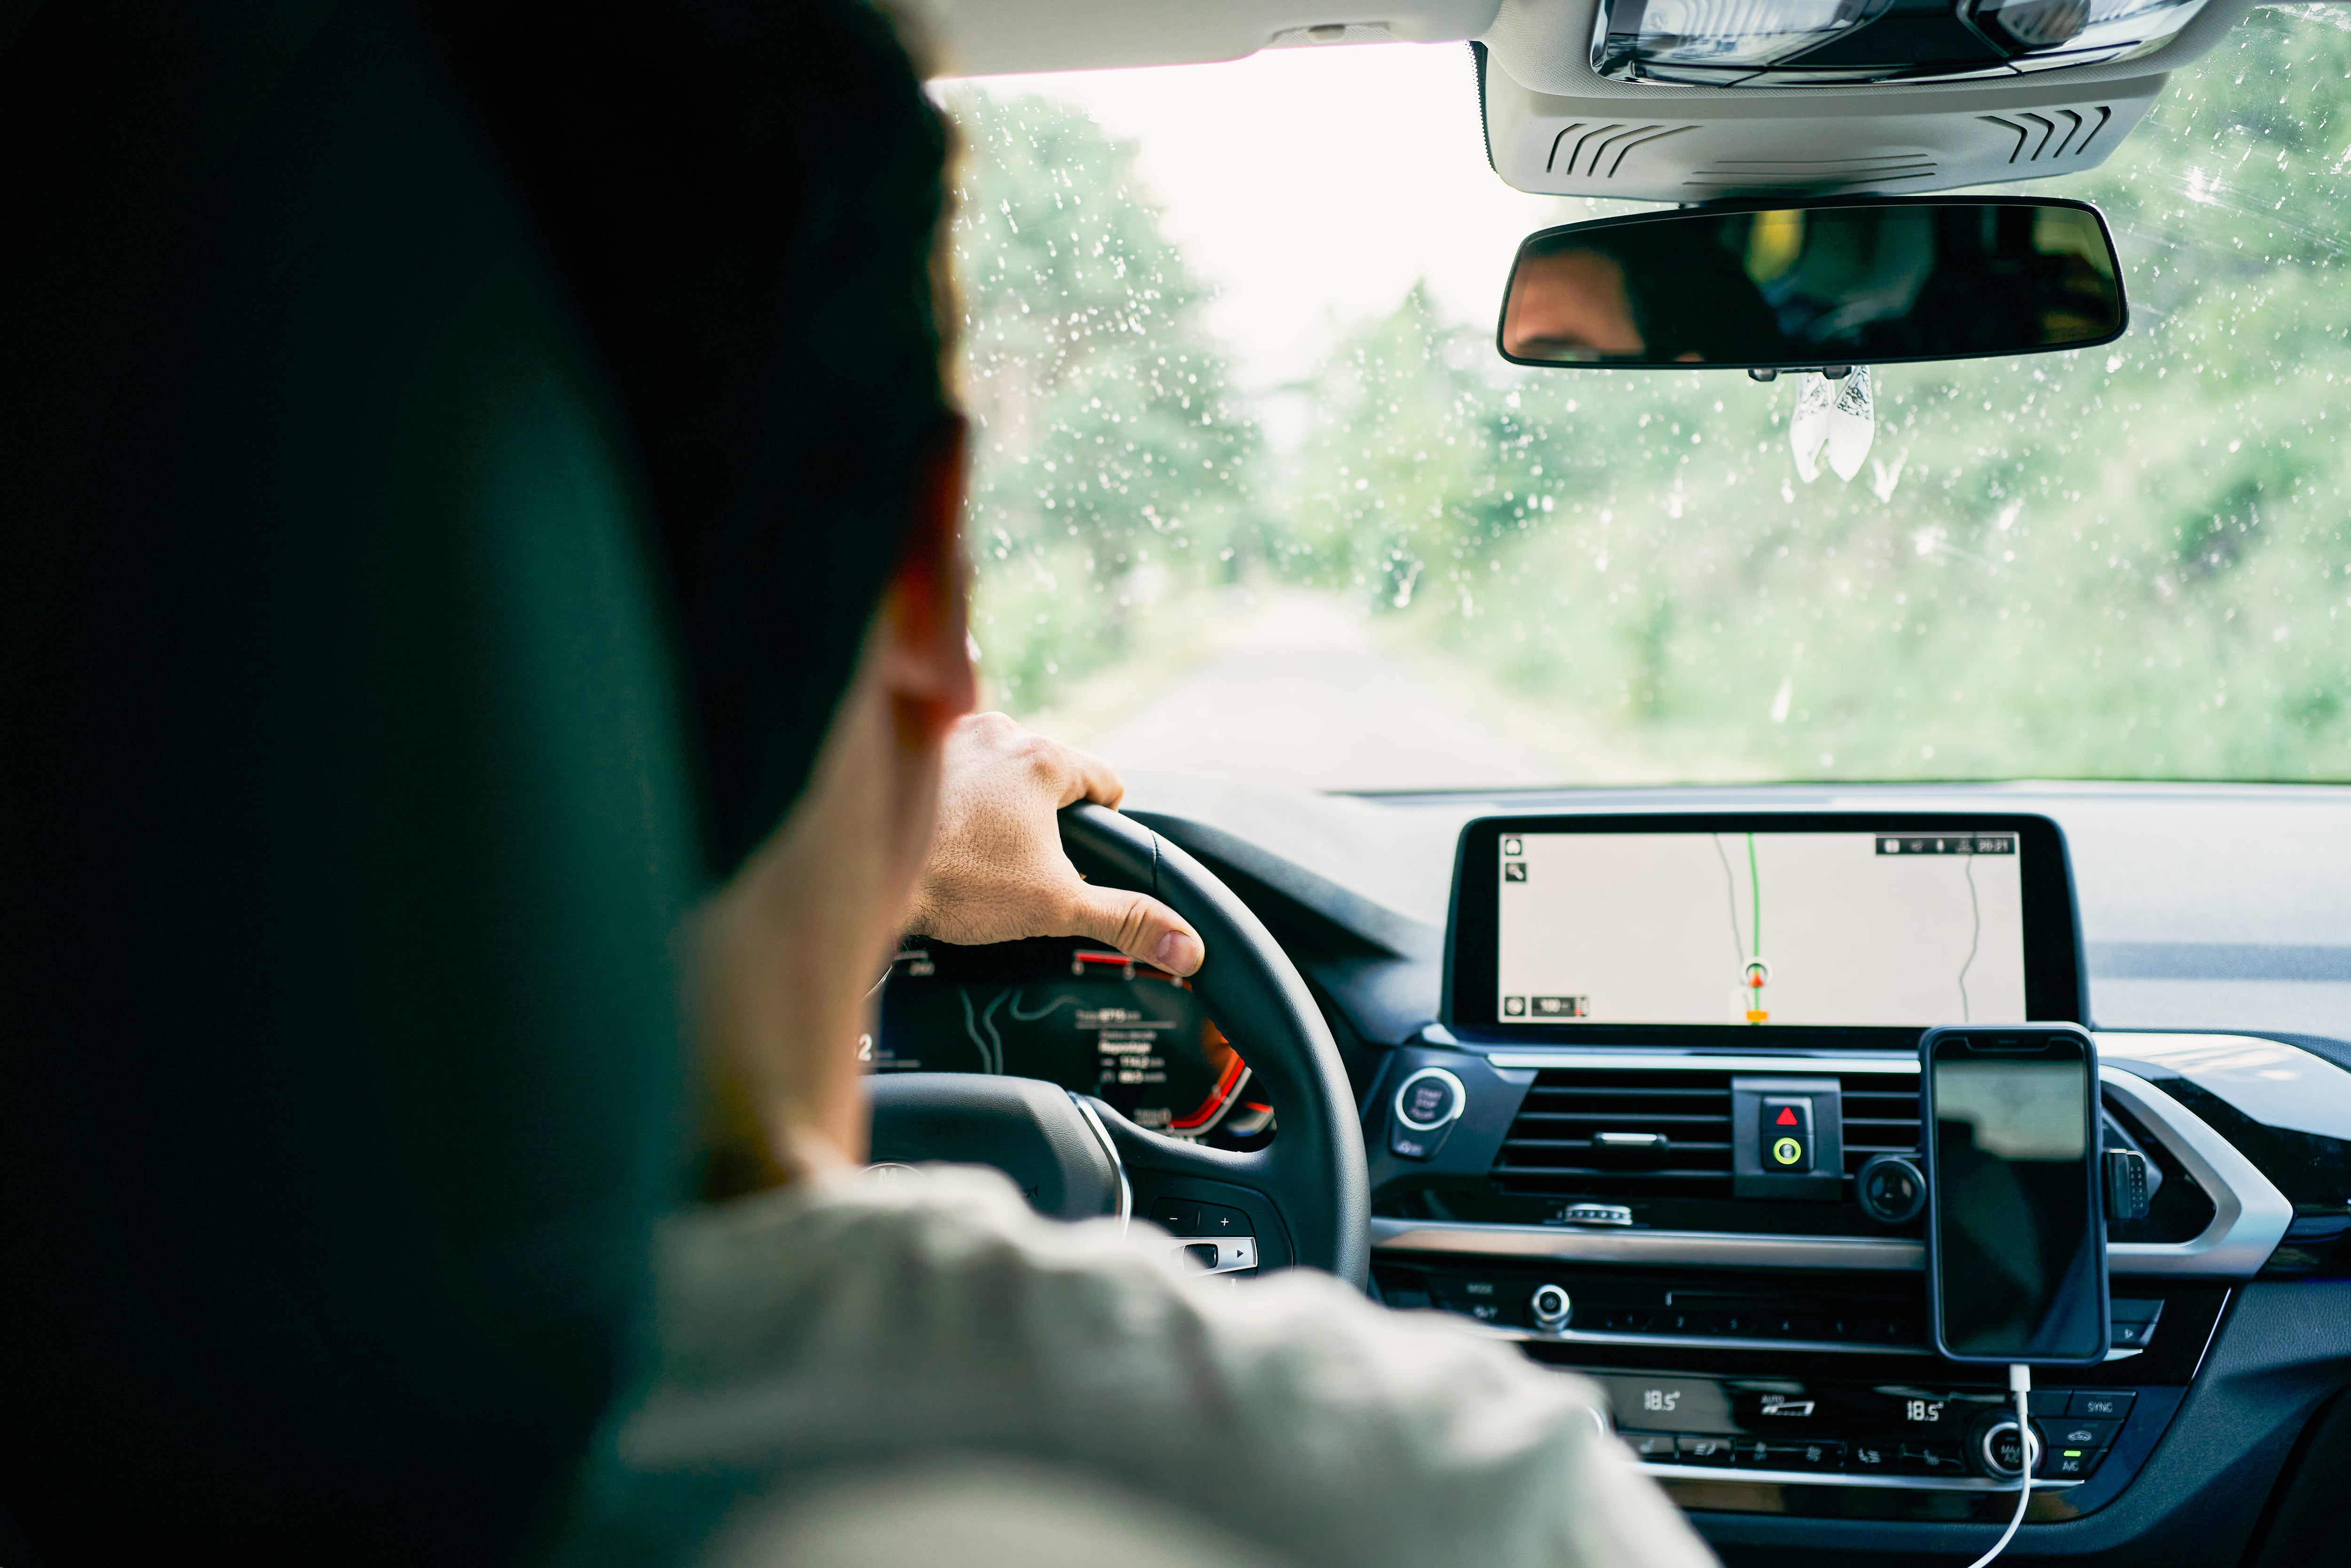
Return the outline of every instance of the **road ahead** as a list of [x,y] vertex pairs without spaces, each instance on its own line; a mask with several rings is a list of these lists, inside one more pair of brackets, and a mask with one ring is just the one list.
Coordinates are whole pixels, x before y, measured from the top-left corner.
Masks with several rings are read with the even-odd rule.
[[1037,727],[1110,758],[1123,768],[1210,774],[1311,789],[1388,790],[1635,781],[1655,773],[1603,746],[1578,721],[1494,689],[1457,663],[1405,650],[1382,635],[1371,618],[1332,595],[1279,590],[1226,613],[1190,658],[1119,670],[1088,684],[1058,707],[1031,716]]

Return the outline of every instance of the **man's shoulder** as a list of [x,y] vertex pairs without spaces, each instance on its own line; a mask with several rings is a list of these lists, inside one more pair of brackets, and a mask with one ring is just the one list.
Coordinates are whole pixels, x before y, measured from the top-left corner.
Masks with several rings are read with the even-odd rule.
[[895,1180],[836,1178],[679,1218],[663,1240],[659,1375],[617,1436],[617,1458],[640,1487],[768,1489],[841,1464],[892,1463],[929,1454],[1012,1455],[1191,1504],[1213,1500],[1218,1521],[1301,1563],[1365,1568],[1436,1560],[1470,1542],[1469,1559],[1509,1568],[1606,1562],[1693,1563],[1706,1559],[1605,1433],[1590,1383],[1533,1366],[1508,1342],[1440,1313],[1389,1312],[1331,1276],[1294,1270],[1237,1284],[1185,1272],[1156,1227],[1040,1219],[996,1173],[952,1169]]

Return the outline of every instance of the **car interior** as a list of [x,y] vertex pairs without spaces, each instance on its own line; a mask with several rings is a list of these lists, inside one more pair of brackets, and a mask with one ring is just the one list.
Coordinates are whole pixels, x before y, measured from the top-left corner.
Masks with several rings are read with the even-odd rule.
[[[1604,1386],[1618,1433],[1727,1562],[1970,1562],[2016,1508],[2017,1429],[2001,1373],[1945,1336],[1965,1281],[1929,1269],[1934,1115],[1922,1112],[1922,1030],[1977,1022],[2074,1024],[2094,1040],[2105,1321],[2088,1360],[2040,1369],[2028,1396],[2034,1476],[2009,1554],[2082,1563],[2288,1563],[2342,1555],[2325,1499],[2350,1464],[2351,1048],[2336,878],[2351,848],[2338,761],[2313,775],[2007,758],[1847,776],[1799,765],[1709,783],[1690,769],[1560,789],[1432,775],[1435,786],[1300,789],[1252,776],[1233,685],[1222,716],[1143,699],[1144,718],[1193,722],[1185,752],[1150,756],[1123,813],[1071,811],[1064,840],[1090,877],[1156,892],[1201,925],[1212,960],[1187,983],[1079,940],[970,949],[911,940],[895,963],[876,1038],[876,1158],[978,1157],[1019,1172],[1048,1211],[1155,1220],[1206,1270],[1239,1277],[1292,1262],[1345,1272],[1391,1307],[1450,1313]],[[1814,417],[1848,415],[1867,366],[2126,348],[2161,321],[2133,309],[2149,259],[2076,192],[2195,66],[2273,18],[2237,5],[1678,6],[1656,0],[1480,0],[1371,16],[1251,3],[1165,10],[966,0],[934,17],[942,69],[1050,94],[1066,73],[1102,73],[1075,101],[1125,136],[1183,138],[1191,121],[1120,120],[1108,103],[1146,81],[1206,120],[1229,105],[1209,63],[1267,51],[1466,47],[1455,108],[1478,119],[1452,179],[1585,201],[1493,263],[1481,350],[1598,403],[1657,365],[1726,402],[1786,379],[1816,387]],[[1040,1140],[1023,1113],[949,1127],[941,1074],[1040,1079],[1066,1089],[1106,1135]],[[1553,423],[1535,450],[1572,465],[1577,435]],[[2287,334],[2340,317],[2314,295]],[[1369,1245],[1347,1244],[1360,1190]],[[1344,139],[1294,149],[1311,167]]]
[[[872,1161],[995,1165],[1046,1215],[1131,1226],[1222,1290],[1306,1267],[1596,1381],[1624,1446],[1728,1564],[2060,1563],[2271,1567],[2345,1560],[2335,1490],[2351,1472],[2351,740],[2342,491],[2327,482],[2346,313],[2329,281],[2346,16],[2224,0],[1437,0],[1377,14],[1273,0],[956,0],[907,15],[966,143],[961,228],[982,673],[995,702],[1130,766],[1125,806],[1065,810],[1063,846],[1092,881],[1153,893],[1196,926],[1209,957],[1186,979],[1077,937],[967,947],[909,937],[875,998]],[[555,1473],[545,1436],[615,1396],[588,1350],[631,1310],[631,1221],[670,1181],[681,1076],[636,1047],[677,1030],[668,935],[695,894],[660,612],[630,535],[630,476],[591,371],[488,161],[382,7],[243,6],[160,20],[153,50],[113,54],[101,5],[0,7],[0,332],[8,741],[0,772],[0,1563],[202,1560],[256,1526],[350,1535],[354,1561],[517,1562]],[[1439,176],[1518,223],[1454,321],[1440,280],[1322,356],[1343,374],[1266,369],[1258,414],[1187,339],[1217,291],[1179,270],[1123,142],[1051,104],[1158,96],[1208,139],[1238,68],[1429,59]],[[2198,106],[2219,117],[2207,163],[2126,162]],[[1119,390],[1034,369],[1095,340],[1131,346]],[[1107,313],[1053,268],[1141,255]],[[1355,127],[1324,124],[1309,156],[1254,156],[1300,184]],[[1982,700],[1927,725],[1938,659]],[[853,1562],[879,1499],[804,1560]],[[1459,241],[1398,176],[1395,221]],[[1019,1521],[992,1519],[978,1560],[1020,1562]],[[1247,461],[1310,476],[1218,490]],[[2124,503],[2171,554],[2146,569]],[[1731,691],[1739,716],[1656,693]]]

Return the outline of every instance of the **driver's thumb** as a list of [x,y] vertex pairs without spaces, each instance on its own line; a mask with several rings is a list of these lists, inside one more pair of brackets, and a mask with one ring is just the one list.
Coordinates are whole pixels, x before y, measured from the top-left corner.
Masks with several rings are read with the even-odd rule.
[[1206,953],[1199,936],[1170,908],[1151,896],[1136,892],[1088,886],[1080,889],[1073,913],[1074,934],[1108,943],[1134,959],[1180,976],[1192,974],[1201,963]]

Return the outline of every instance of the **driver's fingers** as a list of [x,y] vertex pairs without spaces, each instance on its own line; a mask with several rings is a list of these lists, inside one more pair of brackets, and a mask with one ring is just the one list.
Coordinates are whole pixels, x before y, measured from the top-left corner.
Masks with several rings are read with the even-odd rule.
[[1123,783],[1114,766],[1103,758],[1078,748],[1062,745],[1057,747],[1069,771],[1058,806],[1065,807],[1084,799],[1114,809],[1123,800]]
[[1131,957],[1176,975],[1189,975],[1198,968],[1206,953],[1199,936],[1167,906],[1144,894],[1081,884],[1074,896],[1071,913],[1072,934],[1108,943]]

